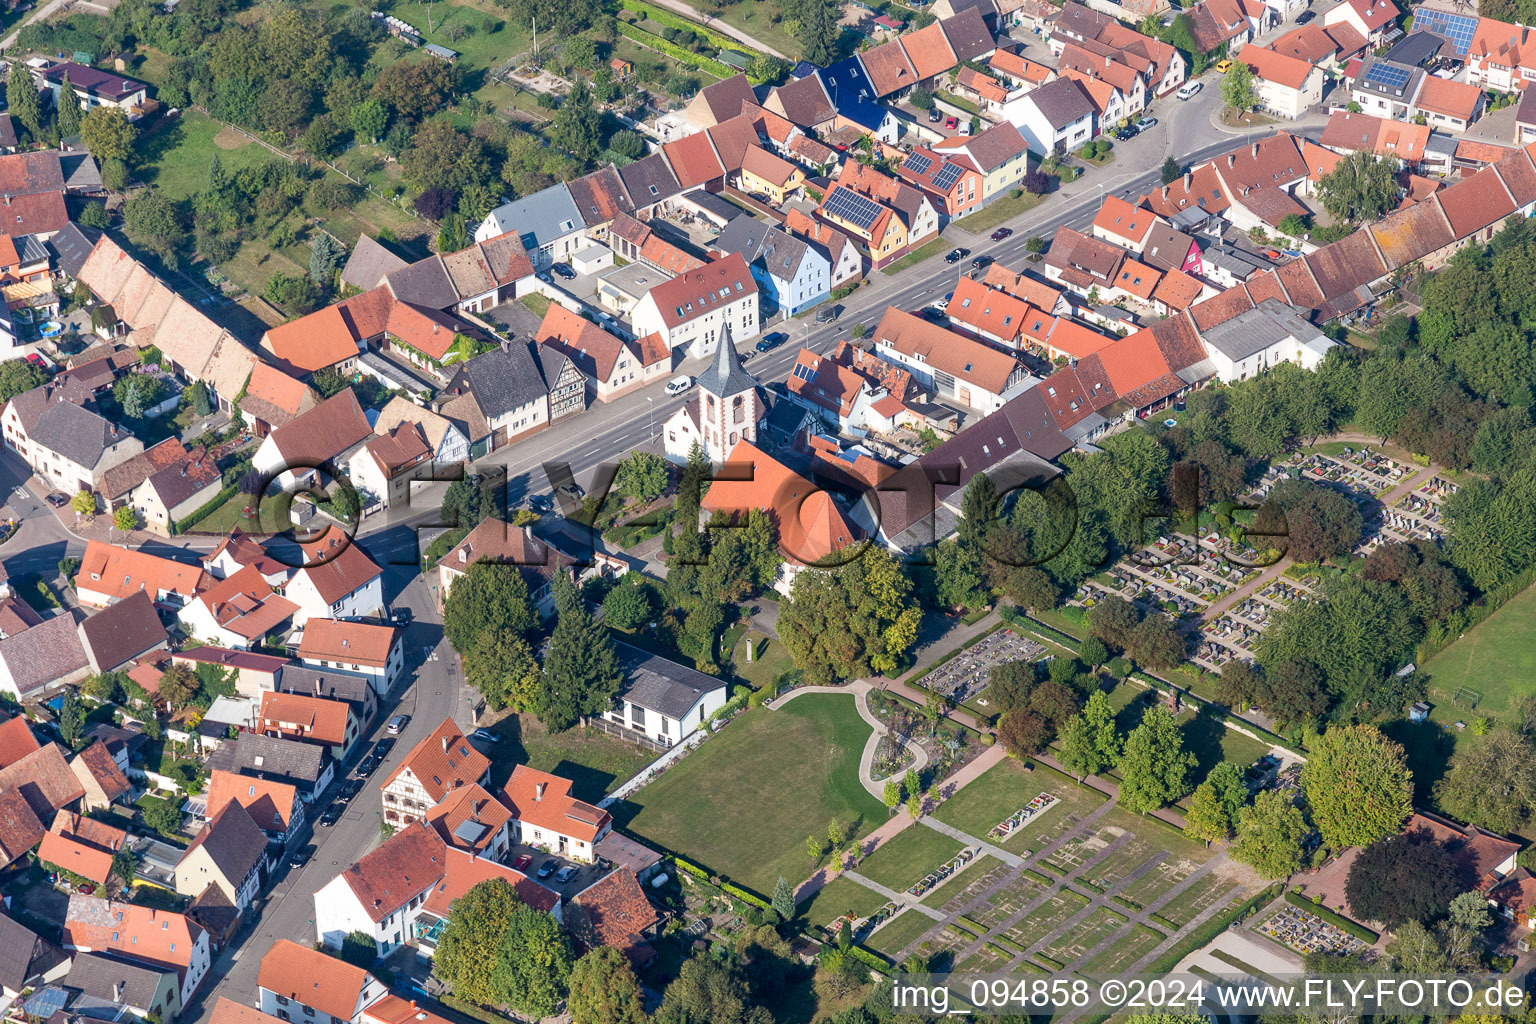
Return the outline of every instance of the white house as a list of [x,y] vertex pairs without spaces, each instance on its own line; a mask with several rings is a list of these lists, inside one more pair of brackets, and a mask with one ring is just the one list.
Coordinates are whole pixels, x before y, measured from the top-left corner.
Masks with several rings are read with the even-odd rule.
[[315,668],[332,669],[366,678],[376,693],[386,694],[404,667],[404,632],[392,626],[366,622],[344,621],[327,618],[310,618],[306,623],[298,648],[298,657],[304,665]]
[[125,429],[78,405],[88,397],[67,385],[46,384],[11,398],[0,414],[0,426],[6,446],[17,452],[49,486],[72,495],[82,490],[96,491],[108,470],[144,452],[144,444]]
[[1262,112],[1289,119],[1298,119],[1310,108],[1321,103],[1325,76],[1322,68],[1303,60],[1270,50],[1251,46],[1244,49],[1240,58],[1253,70],[1259,100],[1258,109]]
[[294,626],[302,626],[311,618],[339,619],[369,617],[383,614],[385,607],[382,585],[382,570],[365,555],[360,548],[333,528],[318,541],[303,546],[306,564],[298,569],[286,587],[285,596],[298,607],[293,614]]
[[739,254],[748,264],[754,277],[762,288],[766,299],[787,317],[796,315],[824,301],[830,294],[831,262],[828,257],[804,240],[744,213],[730,222],[712,245],[718,252]]
[[179,980],[181,1005],[186,1005],[205,978],[211,964],[209,934],[186,915],[77,893],[69,897],[61,943],[67,951],[106,953],[176,971]]
[[486,784],[490,764],[488,758],[474,747],[451,717],[446,719],[412,749],[380,786],[384,821],[398,828],[422,818],[451,792],[471,783]]
[[1217,371],[1216,376],[1227,383],[1243,380],[1281,362],[1293,362],[1308,370],[1316,370],[1335,343],[1287,305],[1275,299],[1267,299],[1256,307],[1200,333],[1205,348]]
[[691,668],[620,643],[619,650],[625,669],[624,686],[613,708],[604,715],[607,720],[623,727],[656,746],[669,747],[688,739],[726,702],[728,686],[721,678],[708,676]]
[[1002,407],[1010,390],[1030,376],[1015,357],[989,345],[960,335],[895,307],[890,307],[874,330],[874,353],[882,359],[906,369],[921,386],[986,415]]
[[686,348],[688,356],[698,357],[712,355],[723,332],[727,331],[738,340],[750,339],[760,333],[758,284],[740,254],[733,253],[702,267],[687,271],[670,280],[657,284],[635,307],[632,318],[634,332],[638,337],[658,332],[668,349]]
[[475,242],[483,242],[511,232],[516,233],[535,269],[544,270],[553,263],[567,260],[588,243],[585,222],[566,184],[561,183],[498,207],[486,216],[475,232]]
[[503,791],[502,800],[511,811],[514,840],[584,864],[596,860],[595,845],[612,830],[612,817],[606,811],[570,796],[571,780],[517,764]]
[[286,488],[324,464],[331,463],[339,472],[351,450],[372,437],[373,433],[352,389],[347,388],[267,434],[253,457],[253,468]]
[[201,592],[179,611],[179,619],[191,636],[229,649],[246,650],[261,647],[266,638],[290,622],[299,606],[276,592],[254,565],[242,569]]
[[380,412],[373,431],[382,436],[404,421],[414,423],[420,429],[432,452],[432,461],[442,464],[460,463],[469,460],[469,441],[467,435],[453,421],[430,410],[416,405],[404,397],[396,396],[390,400]]
[[264,1013],[297,1024],[361,1024],[366,1007],[388,995],[388,988],[369,972],[325,953],[287,939],[278,939],[262,958],[257,979],[257,1008]]
[[1079,83],[1069,78],[1059,78],[1032,91],[1011,96],[1005,103],[1005,115],[1017,128],[1031,151],[1045,156],[1055,152],[1058,146],[1071,150],[1090,140],[1095,134],[1096,107]]

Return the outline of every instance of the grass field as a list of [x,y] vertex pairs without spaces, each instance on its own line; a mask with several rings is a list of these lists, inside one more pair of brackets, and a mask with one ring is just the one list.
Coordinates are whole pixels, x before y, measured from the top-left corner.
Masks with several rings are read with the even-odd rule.
[[922,901],[923,905],[935,909],[941,909],[948,913],[957,914],[998,881],[1010,870],[1007,865],[987,855],[983,855],[927,894]]
[[770,893],[780,874],[797,883],[815,868],[806,851],[806,835],[823,836],[834,817],[859,835],[888,818],[887,810],[858,783],[858,761],[871,729],[859,718],[851,695],[819,694],[800,697],[777,711],[751,709],[659,778],[614,809],[616,818],[633,831],[761,893]]
[[1100,906],[1075,925],[1042,949],[1046,955],[1067,966],[1079,959],[1100,943],[1110,938],[1127,922],[1120,913]]
[[960,842],[938,831],[919,824],[907,828],[886,843],[858,865],[856,870],[865,877],[900,893],[920,881],[930,872],[954,857],[964,847]]
[[1037,206],[1046,197],[1026,192],[1016,198],[1010,194],[995,200],[979,211],[962,218],[955,222],[955,226],[966,231],[976,233],[990,232],[997,227]]
[[867,938],[864,945],[888,957],[895,958],[904,949],[927,931],[935,927],[936,922],[925,915],[909,909],[896,916]]
[[1165,937],[1162,933],[1144,925],[1136,925],[1133,929],[1120,935],[1114,944],[1080,967],[1083,974],[1114,974],[1122,971],[1153,950]]
[[[1453,729],[1456,721],[1472,722],[1476,717],[1489,717],[1496,722],[1509,716],[1517,697],[1528,690],[1529,680],[1536,675],[1536,647],[1530,640],[1536,629],[1536,586],[1515,596],[1488,618],[1420,667],[1429,678],[1429,701],[1434,705],[1429,721],[1451,730],[1458,743],[1470,741],[1471,733]],[[1462,687],[1482,694],[1475,710],[1455,704],[1454,697]]]
[[886,899],[878,893],[850,879],[840,877],[833,880],[815,893],[802,909],[802,913],[807,922],[814,926],[825,926],[845,914],[851,913],[858,917],[866,917],[877,911],[887,903]]
[[1027,948],[1064,923],[1083,908],[1088,902],[1087,898],[1071,890],[1058,890],[1046,902],[1006,930],[1002,935]]
[[992,894],[985,906],[972,912],[970,917],[990,927],[996,927],[1042,895],[1047,890],[1047,885],[1029,877],[1021,875],[1007,886]]
[[641,771],[658,756],[655,752],[594,729],[574,728],[552,735],[533,714],[510,714],[488,727],[502,741],[488,749],[492,762],[490,776],[493,787],[502,786],[517,763],[573,780],[572,793],[579,799],[595,802],[612,789]]
[[[1027,805],[1042,789],[1042,784],[1049,781],[1042,770],[1031,771],[1019,760],[1008,758],[998,763],[942,804],[934,814],[937,819],[979,839],[986,839],[989,831],[1003,820]],[[1046,816],[1056,813],[1059,808],[1053,808]]]
[[231,174],[243,168],[265,164],[282,158],[197,110],[187,110],[165,122],[139,140],[137,147],[139,154],[135,172],[139,178],[158,187],[169,199],[184,200],[205,188],[208,181],[208,167],[211,156],[217,152],[224,169]]
[[765,638],[755,630],[752,635],[757,639],[758,648],[754,662],[747,662],[744,644],[738,642],[731,654],[736,676],[756,689],[760,689],[770,683],[782,673],[791,670],[794,666],[792,658],[777,638]]
[[924,261],[949,247],[950,243],[940,237],[936,237],[910,253],[882,269],[882,273],[889,275],[894,275],[910,268]]

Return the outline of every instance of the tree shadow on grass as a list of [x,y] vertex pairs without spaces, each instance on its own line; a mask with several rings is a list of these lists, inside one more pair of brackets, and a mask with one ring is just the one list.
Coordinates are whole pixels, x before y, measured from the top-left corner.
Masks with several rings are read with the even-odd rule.
[[1225,733],[1225,725],[1215,713],[1202,709],[1195,717],[1185,722],[1182,727],[1185,749],[1195,754],[1197,762],[1191,778],[1201,781],[1214,767],[1225,759],[1222,744]]
[[1432,789],[1444,775],[1455,745],[1454,737],[1442,728],[1430,722],[1413,723],[1406,720],[1398,720],[1381,725],[1381,730],[1387,737],[1403,746],[1408,767],[1412,772],[1416,803],[1432,803]]

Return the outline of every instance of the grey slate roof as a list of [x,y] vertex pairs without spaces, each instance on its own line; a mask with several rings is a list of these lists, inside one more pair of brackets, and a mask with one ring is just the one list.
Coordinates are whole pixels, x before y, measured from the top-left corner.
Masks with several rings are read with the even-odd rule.
[[1267,299],[1259,305],[1200,333],[1202,340],[1235,362],[1291,337],[1303,343],[1325,337],[1318,328],[1298,313],[1294,308],[1275,299]]
[[585,222],[566,185],[561,183],[503,205],[492,211],[486,218],[495,225],[495,235],[511,232],[517,233],[525,249],[531,252],[559,238],[585,227]]
[[60,157],[61,170],[67,190],[83,192],[100,192],[104,186],[99,166],[89,152],[61,152]]
[[722,680],[702,674],[696,670],[619,642],[617,649],[626,673],[626,684],[619,698],[678,721],[708,692],[726,686]]
[[619,173],[626,192],[637,209],[647,208],[679,194],[682,189],[671,169],[664,154],[658,151],[622,168]]
[[134,658],[168,642],[168,636],[150,597],[145,591],[137,591],[128,597],[115,603],[87,618],[80,626],[81,639],[96,670],[102,672],[114,670]]
[[1037,88],[1027,96],[1052,126],[1061,129],[1086,116],[1093,116],[1095,109],[1093,103],[1077,82],[1069,78],[1059,78]]
[[369,291],[378,286],[387,275],[406,268],[408,263],[370,236],[365,234],[360,236],[341,273],[342,282],[356,287],[363,291]]
[[431,310],[444,310],[455,306],[459,299],[458,292],[439,256],[434,255],[386,275],[384,279],[390,291],[397,300]]
[[278,691],[345,701],[356,704],[367,703],[371,689],[367,677],[331,669],[319,669],[296,664],[288,664],[281,669],[277,686]]
[[47,449],[79,465],[89,468],[95,466],[109,446],[127,439],[131,435],[100,416],[68,401],[49,402],[28,434],[32,440]]
[[749,264],[758,267],[779,280],[792,281],[798,273],[800,265],[810,247],[807,242],[778,228],[747,215],[741,215],[729,223],[713,244],[722,251],[739,253]]
[[325,746],[242,731],[234,740],[223,741],[207,758],[206,766],[209,771],[222,770],[237,774],[287,783],[301,789],[312,788],[323,775],[328,755]]
[[232,800],[208,823],[189,847],[183,859],[199,846],[205,850],[228,882],[237,887],[250,873],[263,857],[266,843],[265,835],[238,801]]
[[74,621],[68,613],[60,613],[31,628],[0,640],[0,659],[10,672],[22,697],[50,683],[87,668],[89,664]]
[[0,913],[0,986],[15,991],[22,991],[29,979],[47,971],[67,957],[62,950],[8,916]]
[[699,375],[697,383],[701,390],[713,394],[718,398],[723,399],[753,389],[757,382],[742,368],[732,340],[729,324],[722,324],[722,330],[715,358],[710,367]]
[[462,363],[445,392],[449,395],[457,393],[457,389],[467,390],[473,395],[482,412],[489,420],[549,393],[540,368],[526,344],[512,343]]
[[13,116],[9,113],[2,113],[0,117],[0,147],[13,148],[19,144]]
[[[152,1007],[163,974],[175,974],[170,971],[161,971],[148,966],[143,962],[132,962],[99,953],[77,953],[64,983],[67,987],[80,990],[86,996],[144,1008]],[[115,986],[120,983],[123,987],[121,997],[117,997]]]
[[45,243],[52,249],[56,257],[58,267],[70,277],[75,278],[101,235],[100,231],[83,227],[71,221]]

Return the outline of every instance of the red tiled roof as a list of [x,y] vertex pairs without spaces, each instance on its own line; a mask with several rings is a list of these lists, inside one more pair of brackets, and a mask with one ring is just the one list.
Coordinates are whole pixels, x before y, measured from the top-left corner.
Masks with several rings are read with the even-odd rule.
[[889,307],[872,333],[876,343],[888,346],[908,356],[918,356],[935,369],[996,395],[1003,394],[1018,365],[1014,357],[980,342],[971,340],[896,307]]
[[102,593],[113,599],[125,598],[142,590],[155,600],[160,592],[176,594],[184,601],[189,600],[209,581],[201,568],[143,552],[91,540],[87,544],[75,582],[76,589]]
[[1123,240],[1137,246],[1143,244],[1156,221],[1155,216],[1147,210],[1136,207],[1116,196],[1106,196],[1093,222],[1094,227],[1113,236],[1116,241]]
[[425,819],[448,846],[459,847],[465,842],[457,836],[457,831],[466,821],[484,826],[478,838],[467,846],[470,851],[479,852],[486,848],[496,835],[511,819],[511,810],[476,782],[453,791],[428,812]]
[[310,617],[306,622],[298,653],[301,659],[342,662],[378,668],[385,668],[397,636],[397,630],[391,626],[373,623],[345,621]]
[[924,28],[901,35],[898,40],[919,80],[927,79],[955,67],[958,61],[946,37],[942,26],[936,21]]
[[115,800],[131,790],[131,785],[125,773],[121,770],[103,742],[97,740],[86,747],[76,755],[75,762],[86,770],[108,800]]
[[0,865],[7,866],[25,854],[38,844],[46,833],[42,823],[18,788],[0,790]]
[[415,898],[438,884],[446,872],[448,848],[438,834],[423,821],[418,819],[399,831],[344,871],[341,876],[361,907],[375,922],[383,920]]
[[727,465],[752,466],[751,479],[717,479],[705,494],[703,508],[708,511],[741,512],[751,509],[767,509],[774,515],[779,529],[781,553],[789,560],[802,564],[813,563],[853,543],[858,537],[828,494],[747,441],[740,441],[728,455]]
[[42,837],[37,853],[39,860],[105,886],[111,874],[113,854],[77,841],[70,836],[49,832]]
[[513,869],[450,847],[445,847],[445,869],[423,904],[423,910],[446,919],[450,913],[453,902],[480,883],[499,879],[512,886],[523,903],[542,912],[551,912],[559,901],[558,895],[532,879]]
[[665,144],[662,150],[679,183],[685,190],[723,176],[725,171],[706,133],[700,132]]
[[1269,49],[1246,47],[1239,58],[1248,64],[1258,79],[1276,84],[1294,90],[1302,89],[1309,78],[1317,69],[1312,62]]
[[281,782],[241,775],[217,769],[211,773],[205,815],[211,820],[232,800],[240,804],[264,832],[286,831],[290,825],[297,795],[296,787]]
[[198,595],[196,601],[206,609],[218,625],[250,641],[259,639],[293,616],[300,606],[275,592],[254,564],[248,565]]
[[1058,317],[1051,330],[1047,343],[1054,350],[1065,353],[1070,357],[1080,359],[1100,350],[1112,343],[1115,339],[1088,328],[1074,321]]
[[1191,307],[1190,314],[1197,328],[1203,332],[1237,316],[1253,307],[1253,303],[1244,289],[1239,287],[1228,289]]
[[1307,309],[1318,308],[1325,300],[1325,296],[1312,274],[1306,260],[1293,260],[1282,265],[1276,270],[1276,274],[1290,299],[1291,304]]
[[71,896],[63,931],[64,945],[99,952],[108,952],[163,966],[184,978],[204,930],[183,914],[77,894]]
[[1387,270],[1367,232],[1360,230],[1309,254],[1304,258],[1323,292],[1325,299],[1332,300],[1386,274]]
[[490,764],[488,759],[471,745],[451,718],[445,718],[443,722],[411,750],[381,786],[384,790],[408,768],[435,802],[441,800],[452,790],[468,784],[480,782],[485,776]]
[[257,979],[258,987],[343,1021],[351,1021],[356,1015],[362,992],[372,977],[363,969],[314,949],[285,939],[277,939],[262,958]]
[[0,791],[13,788],[18,789],[40,821],[51,821],[56,812],[84,796],[84,789],[56,744],[48,743],[0,771]]
[[675,327],[704,315],[714,313],[758,289],[756,283],[740,253],[732,253],[699,268],[685,272],[652,288],[649,294],[656,304],[659,314],[668,328]]
[[1482,101],[1482,90],[1475,85],[1450,80],[1427,74],[1414,104],[1421,109],[1470,122]]
[[262,696],[260,715],[263,731],[274,731],[291,738],[299,737],[338,746],[346,743],[347,723],[352,714],[348,702],[294,693],[264,692]]
[[1136,297],[1145,300],[1150,300],[1161,279],[1161,272],[1129,257],[1122,262],[1120,272],[1114,281],[1115,286]]
[[1267,299],[1274,299],[1281,302],[1287,302],[1284,290],[1273,270],[1265,270],[1253,276],[1243,285],[1255,307]]
[[0,769],[5,768],[38,749],[40,745],[25,718],[19,714],[0,723]]
[[654,950],[643,936],[660,921],[660,916],[646,897],[637,877],[631,867],[621,866],[575,896],[565,911],[568,928],[577,942],[587,950],[603,945],[623,951],[638,968],[647,964],[656,956]]
[[1390,268],[1395,268],[1422,258],[1453,242],[1456,237],[1438,205],[1433,202],[1423,202],[1395,212],[1369,227]]
[[1170,270],[1165,272],[1153,295],[1154,300],[1161,302],[1173,310],[1184,310],[1197,300],[1204,288],[1201,282],[1180,270]]
[[263,345],[280,364],[299,374],[309,373],[356,357],[359,353],[358,341],[339,307],[332,305],[268,330],[263,339]]
[[860,53],[858,58],[876,92],[876,97],[883,97],[898,90],[915,86],[919,79],[899,41],[893,40]]
[[297,571],[308,578],[322,599],[333,605],[381,575],[383,571],[364,554],[360,546],[351,543],[337,532],[333,535],[329,530],[327,536],[316,542],[302,545],[308,563]]

